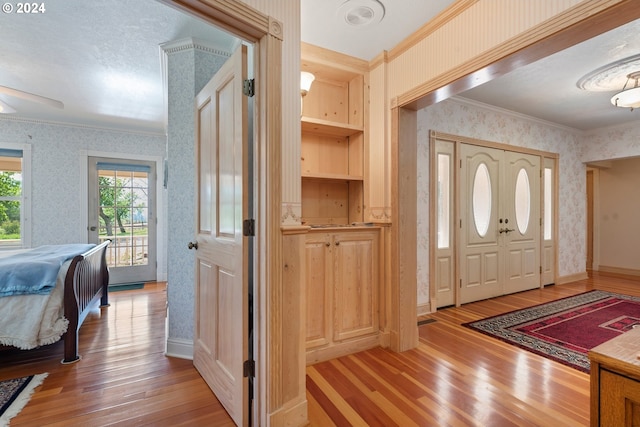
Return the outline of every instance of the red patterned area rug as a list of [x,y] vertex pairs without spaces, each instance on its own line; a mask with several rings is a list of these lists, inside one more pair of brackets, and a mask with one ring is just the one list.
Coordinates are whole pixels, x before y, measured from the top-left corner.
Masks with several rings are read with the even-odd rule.
[[527,308],[463,324],[467,327],[585,372],[589,372],[589,362],[587,354],[590,349],[623,333],[640,323],[640,298],[603,291],[595,290]]

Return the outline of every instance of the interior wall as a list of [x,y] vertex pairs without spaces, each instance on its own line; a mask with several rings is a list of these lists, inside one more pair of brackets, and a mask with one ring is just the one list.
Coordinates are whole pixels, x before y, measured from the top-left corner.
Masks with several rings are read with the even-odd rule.
[[[37,122],[7,118],[0,118],[0,142],[28,144],[32,146],[32,246],[83,242],[87,240],[87,230],[79,225],[86,224],[86,209],[80,208],[86,200],[86,195],[81,194],[87,179],[78,160],[82,154],[88,151],[164,157],[166,141],[165,135],[124,132]],[[166,215],[166,207],[159,207],[160,215]]]
[[632,270],[640,274],[640,259],[638,255],[638,243],[640,239],[640,225],[637,219],[637,213],[640,209],[640,158],[630,158],[611,162],[611,167],[599,169],[599,177],[598,181],[599,189],[599,217],[595,219],[599,228],[599,270],[608,270],[613,271],[617,269]]
[[168,127],[167,146],[168,174],[167,197],[170,201],[167,215],[169,232],[167,240],[168,282],[168,354],[184,357],[192,357],[193,352],[195,260],[194,251],[188,249],[187,244],[194,239],[195,231],[195,216],[196,188],[195,125],[194,104],[195,96],[225,62],[228,57],[208,51],[203,47],[188,41],[186,45],[173,45],[165,50],[167,68],[166,72],[168,83]]
[[603,128],[591,131],[584,135],[581,147],[581,159],[584,163],[624,158],[636,156],[640,156],[640,109],[634,109],[634,111],[629,111],[629,123],[615,127]]
[[429,302],[429,245],[429,130],[544,151],[559,153],[559,198],[562,202],[559,209],[558,275],[568,276],[585,272],[584,254],[586,250],[585,231],[586,222],[585,177],[586,169],[580,158],[581,148],[581,132],[490,107],[458,98],[453,98],[428,107],[418,111],[418,248],[418,307]]

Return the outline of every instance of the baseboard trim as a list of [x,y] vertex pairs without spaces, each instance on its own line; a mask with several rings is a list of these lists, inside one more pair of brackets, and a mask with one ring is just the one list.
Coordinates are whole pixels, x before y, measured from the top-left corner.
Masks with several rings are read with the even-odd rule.
[[599,273],[604,274],[608,274],[620,276],[640,276],[640,270],[636,269],[623,268],[619,267],[607,266],[599,265],[597,271]]
[[288,403],[284,405],[276,411],[270,414],[270,421],[269,425],[273,426],[294,427],[301,427],[309,425],[308,416],[308,404],[306,398],[301,402]]
[[557,279],[556,284],[559,285],[565,284],[577,281],[582,280],[588,279],[588,273],[585,271],[582,272],[570,275],[563,276],[559,276]]
[[429,314],[433,312],[432,307],[432,303],[430,302],[426,302],[428,303],[419,304],[417,307],[417,315],[419,316]]
[[193,341],[189,340],[177,339],[173,339],[169,338],[166,343],[165,356],[172,357],[184,359],[193,360],[194,349],[193,346]]

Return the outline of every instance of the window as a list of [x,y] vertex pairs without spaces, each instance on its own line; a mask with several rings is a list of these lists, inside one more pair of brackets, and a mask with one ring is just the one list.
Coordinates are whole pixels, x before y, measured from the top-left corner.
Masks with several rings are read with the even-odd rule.
[[476,170],[473,185],[472,203],[473,217],[476,229],[480,237],[484,237],[488,232],[492,210],[492,202],[491,181],[489,171],[485,163],[480,163]]
[[553,208],[552,204],[553,188],[553,178],[552,169],[548,167],[545,167],[544,172],[544,240],[552,240],[552,218]]
[[29,247],[31,243],[29,226],[27,225],[30,218],[29,194],[30,188],[30,145],[2,144],[0,148],[0,248]]
[[514,198],[515,202],[515,209],[517,228],[522,235],[526,234],[529,225],[531,206],[531,192],[529,178],[526,169],[521,168],[517,176],[515,188],[515,194]]
[[449,248],[450,244],[450,199],[451,183],[450,170],[451,156],[447,154],[442,154],[438,153],[437,190],[437,204],[438,208],[437,219],[437,247],[440,249],[445,248]]

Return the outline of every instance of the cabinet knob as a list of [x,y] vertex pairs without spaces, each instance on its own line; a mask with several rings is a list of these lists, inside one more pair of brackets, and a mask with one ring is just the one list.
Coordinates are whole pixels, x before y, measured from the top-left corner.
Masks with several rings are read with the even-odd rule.
[[339,246],[340,244],[339,240],[338,242],[335,243],[336,246]]
[[326,242],[325,244],[328,248],[330,246],[330,242]]

